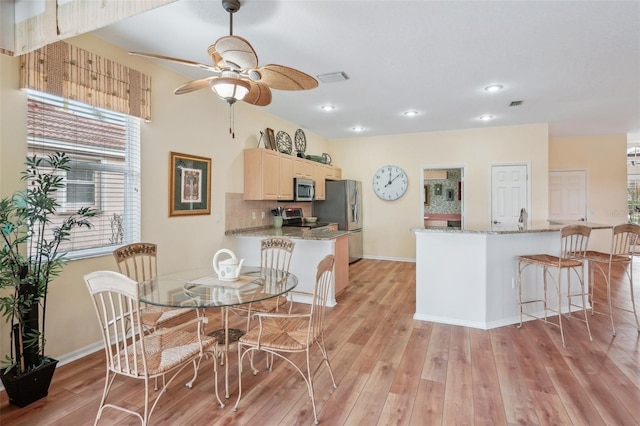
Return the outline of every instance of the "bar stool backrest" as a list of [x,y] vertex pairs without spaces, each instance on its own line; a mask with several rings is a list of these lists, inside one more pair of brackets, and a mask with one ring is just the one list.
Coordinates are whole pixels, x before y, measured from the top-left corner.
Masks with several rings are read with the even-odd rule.
[[640,242],[638,239],[640,235],[640,225],[636,224],[626,223],[618,225],[613,228],[612,243],[610,254],[613,255],[617,255],[629,257],[633,256],[636,252],[636,245]]
[[579,259],[584,258],[588,247],[588,243],[591,231],[591,227],[584,225],[570,225],[562,228],[561,233],[561,250],[560,257],[566,259]]

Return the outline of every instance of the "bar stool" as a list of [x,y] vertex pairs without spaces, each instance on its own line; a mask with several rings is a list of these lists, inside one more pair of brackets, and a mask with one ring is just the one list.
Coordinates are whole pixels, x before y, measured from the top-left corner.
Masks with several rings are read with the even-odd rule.
[[[518,328],[522,327],[523,315],[542,320],[547,324],[558,326],[560,330],[563,347],[566,347],[562,322],[562,273],[566,270],[567,280],[567,301],[568,315],[571,315],[572,307],[578,307],[583,310],[585,323],[590,340],[592,339],[588,322],[585,287],[584,282],[584,257],[586,252],[591,231],[590,227],[583,225],[570,225],[562,228],[560,232],[561,241],[559,256],[544,254],[521,255],[517,257],[518,283],[518,295],[520,315],[520,321]],[[531,299],[523,300],[523,293],[522,272],[530,266],[537,266],[542,267],[543,283],[543,299]],[[556,288],[556,304],[555,309],[549,306],[548,299],[548,277],[552,280]],[[533,313],[524,312],[523,306],[535,303],[543,303],[544,314],[542,317]],[[573,270],[580,284],[580,290],[577,294],[571,291],[571,274]],[[557,323],[548,320],[548,311],[555,312],[558,316]],[[581,297],[582,305],[573,304],[573,297]]]
[[[605,315],[609,315],[612,328],[612,335],[616,335],[613,316],[611,293],[611,272],[614,265],[619,265],[623,267],[626,273],[629,283],[631,300],[637,329],[640,334],[640,324],[637,313],[634,294],[633,277],[633,263],[635,247],[639,241],[640,233],[640,225],[625,223],[614,227],[612,233],[611,247],[609,253],[594,251],[587,251],[585,256],[589,263],[589,274],[590,278],[589,287],[589,301],[591,305],[591,312]],[[598,311],[595,305],[602,303],[595,300],[594,293],[595,288],[594,273],[596,267],[604,277],[606,285],[606,302],[608,305],[608,312]]]

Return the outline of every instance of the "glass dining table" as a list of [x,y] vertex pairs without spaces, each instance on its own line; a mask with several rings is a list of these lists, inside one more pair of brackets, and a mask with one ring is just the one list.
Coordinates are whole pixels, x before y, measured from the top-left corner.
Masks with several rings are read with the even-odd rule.
[[241,337],[245,330],[229,329],[229,310],[236,306],[262,301],[283,295],[294,289],[298,283],[297,277],[293,274],[266,268],[254,267],[243,267],[240,275],[235,281],[227,281],[219,279],[216,273],[209,267],[184,270],[172,273],[159,275],[152,279],[140,283],[140,302],[151,305],[178,308],[222,308],[223,327],[208,334],[217,338],[220,345],[224,345],[225,385],[225,396],[229,399],[228,360],[228,353],[229,345]]

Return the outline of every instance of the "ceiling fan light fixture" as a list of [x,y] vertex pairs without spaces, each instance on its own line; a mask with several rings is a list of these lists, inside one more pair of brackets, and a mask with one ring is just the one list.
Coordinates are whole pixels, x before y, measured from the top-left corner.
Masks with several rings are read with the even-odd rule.
[[210,82],[210,86],[213,92],[228,103],[232,104],[239,100],[242,100],[250,90],[250,85],[245,81],[235,78],[222,77],[213,80]]

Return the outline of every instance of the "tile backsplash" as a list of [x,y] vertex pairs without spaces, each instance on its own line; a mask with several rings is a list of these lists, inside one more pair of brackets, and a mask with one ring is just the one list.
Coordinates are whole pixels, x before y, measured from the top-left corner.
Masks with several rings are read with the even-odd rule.
[[[225,231],[253,228],[259,228],[273,225],[273,218],[271,210],[278,207],[299,207],[303,209],[303,216],[311,216],[312,212],[312,204],[309,202],[281,202],[269,200],[265,201],[244,201],[242,193],[225,193],[225,200],[226,207],[225,216]],[[264,212],[264,220],[262,217]]]

